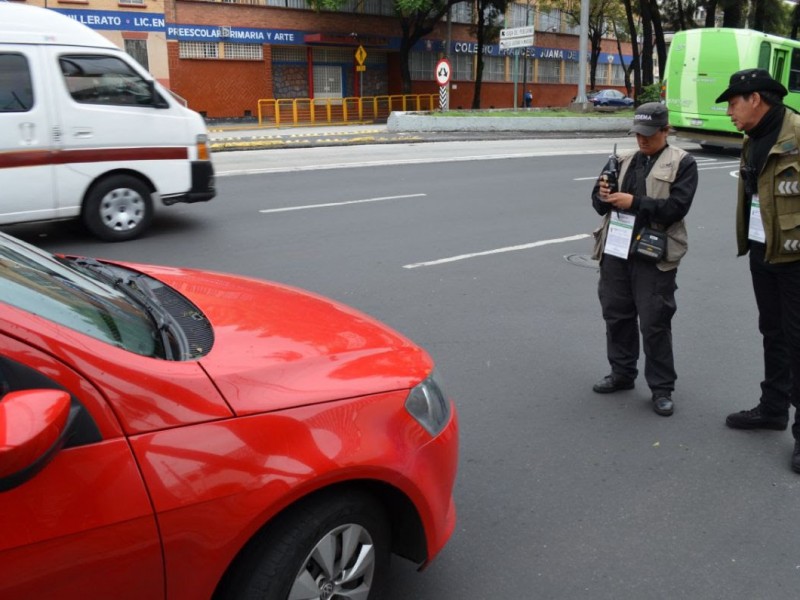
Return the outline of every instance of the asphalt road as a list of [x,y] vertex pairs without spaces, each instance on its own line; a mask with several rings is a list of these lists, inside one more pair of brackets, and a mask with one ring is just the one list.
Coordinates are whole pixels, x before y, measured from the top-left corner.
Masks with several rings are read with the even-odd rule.
[[352,304],[397,328],[431,351],[458,405],[462,427],[460,468],[456,492],[459,517],[455,536],[435,562],[421,575],[403,560],[394,562],[389,600],[597,599],[786,599],[800,590],[800,553],[798,539],[800,477],[789,470],[792,440],[788,432],[736,432],[723,426],[726,413],[756,405],[761,375],[761,347],[746,259],[736,259],[733,230],[736,157],[695,152],[700,166],[700,188],[688,221],[690,249],[678,275],[678,308],[673,330],[678,375],[675,416],[666,419],[653,414],[642,378],[634,390],[604,397],[591,392],[592,383],[607,372],[603,325],[596,295],[597,271],[586,257],[592,244],[588,236],[599,220],[589,205],[588,194],[613,141],[627,148],[634,140],[535,140],[228,152],[215,158],[220,194],[209,204],[165,209],[145,238],[117,245],[101,244],[61,224],[3,228],[50,250],[234,272],[298,285]]

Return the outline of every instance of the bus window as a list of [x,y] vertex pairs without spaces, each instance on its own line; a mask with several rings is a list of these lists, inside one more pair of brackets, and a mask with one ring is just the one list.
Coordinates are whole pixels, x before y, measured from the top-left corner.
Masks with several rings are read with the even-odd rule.
[[758,64],[758,68],[769,70],[770,63],[771,49],[769,42],[762,42],[759,49]]
[[789,78],[788,83],[788,89],[793,92],[800,92],[800,49],[793,49],[792,53]]
[[775,59],[773,71],[773,78],[777,81],[782,82],[784,78],[783,76],[785,69],[787,50],[775,50]]

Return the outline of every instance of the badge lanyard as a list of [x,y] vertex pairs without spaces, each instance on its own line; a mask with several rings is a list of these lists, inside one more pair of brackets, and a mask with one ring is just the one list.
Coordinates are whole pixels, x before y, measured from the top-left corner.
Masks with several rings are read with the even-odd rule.
[[611,214],[610,222],[608,232],[604,249],[604,253],[627,260],[630,248],[636,216],[632,214],[621,212],[614,210]]
[[748,239],[765,244],[766,239],[760,208],[760,200],[758,194],[753,194],[751,202],[749,226],[748,235]]

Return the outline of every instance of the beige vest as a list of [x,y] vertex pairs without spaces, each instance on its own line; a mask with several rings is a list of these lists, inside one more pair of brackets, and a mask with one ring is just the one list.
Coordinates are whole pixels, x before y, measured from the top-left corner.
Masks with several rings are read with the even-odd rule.
[[[684,150],[671,146],[667,146],[657,159],[646,179],[646,192],[649,197],[661,199],[669,197],[671,185],[677,174],[680,161],[686,154]],[[657,267],[662,271],[666,271],[677,268],[682,257],[686,254],[688,247],[688,236],[683,218],[666,228],[667,240],[667,247],[666,254],[663,260],[657,263]],[[598,260],[602,259],[610,221],[611,211],[604,215],[600,226],[593,232],[595,244],[592,258]],[[621,168],[618,181],[623,181],[635,152],[630,152],[620,157]],[[664,227],[654,222],[651,228],[665,231]]]

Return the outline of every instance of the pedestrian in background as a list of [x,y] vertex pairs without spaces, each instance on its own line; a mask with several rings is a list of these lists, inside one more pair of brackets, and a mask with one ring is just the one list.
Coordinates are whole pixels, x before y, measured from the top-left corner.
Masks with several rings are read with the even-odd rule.
[[759,329],[763,338],[764,379],[761,383],[761,395],[757,407],[728,415],[725,423],[731,428],[785,430],[788,424],[790,403],[796,408],[792,431],[795,443],[791,459],[791,468],[800,474],[800,202],[798,160],[800,153],[800,116],[782,105],[787,89],[762,69],[747,69],[732,74],[727,88],[715,101],[728,103],[727,113],[738,130],[745,133],[740,162],[736,224],[738,255],[748,254],[752,281],[759,317]]
[[[635,111],[633,127],[629,133],[635,133],[639,151],[623,153],[619,158],[618,189],[604,175],[599,178],[592,192],[592,206],[603,218],[601,225],[595,232],[595,258],[600,261],[599,297],[606,328],[607,356],[612,372],[593,386],[595,393],[610,393],[633,388],[638,372],[637,366],[640,350],[639,329],[645,356],[644,376],[651,391],[652,408],[660,416],[671,416],[674,410],[673,392],[677,376],[674,367],[671,321],[676,309],[675,296],[677,267],[687,248],[687,235],[684,220],[691,206],[698,183],[697,166],[693,158],[683,150],[669,145],[667,139],[669,131],[668,110],[663,104],[654,102],[641,105]],[[661,253],[654,251],[655,245],[639,245],[643,234],[661,244]]]
[[531,90],[529,89],[525,92],[524,97],[524,104],[525,108],[530,108],[532,104],[533,95]]

